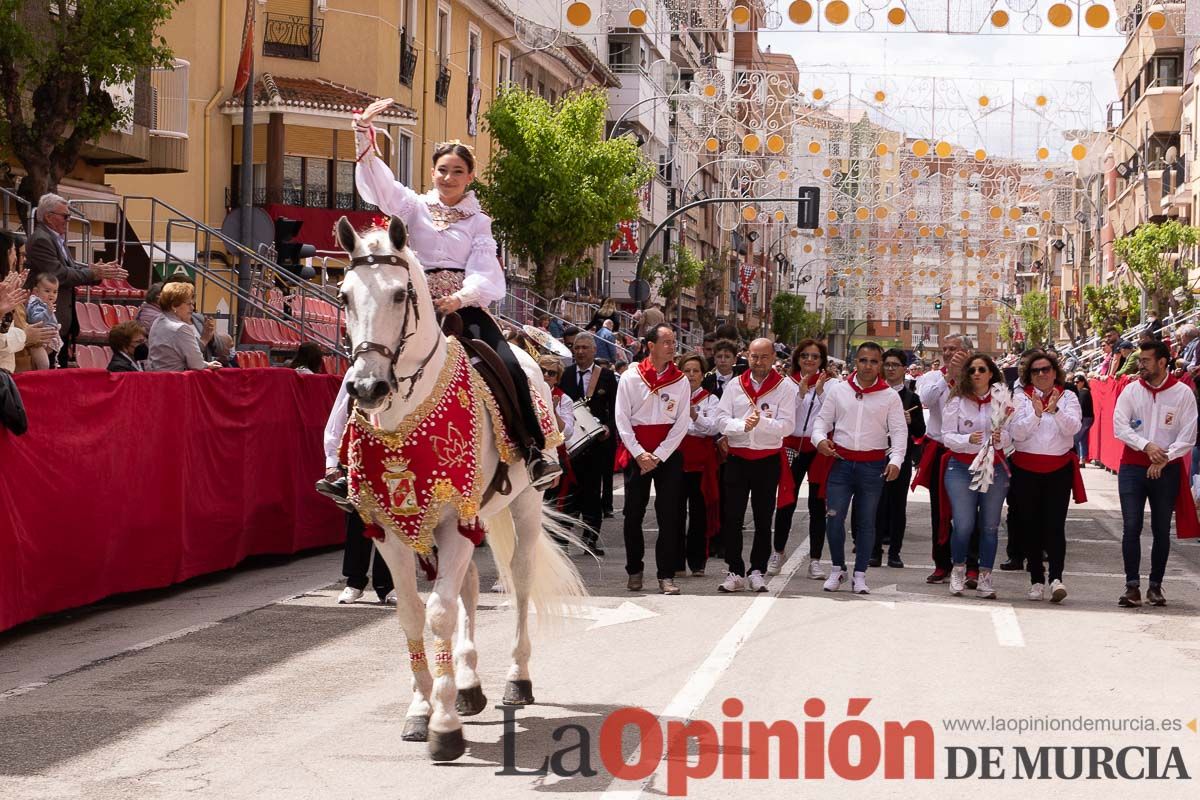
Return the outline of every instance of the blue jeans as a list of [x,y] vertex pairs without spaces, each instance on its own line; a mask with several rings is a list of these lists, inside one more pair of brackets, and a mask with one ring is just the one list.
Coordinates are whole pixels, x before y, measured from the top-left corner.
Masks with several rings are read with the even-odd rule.
[[1141,535],[1143,530],[1144,512],[1147,499],[1150,505],[1152,541],[1149,581],[1150,585],[1162,585],[1170,547],[1170,529],[1182,467],[1180,463],[1170,463],[1164,469],[1161,477],[1155,480],[1147,479],[1147,467],[1125,464],[1121,465],[1118,474],[1118,487],[1123,520],[1122,550],[1127,586],[1140,586]]
[[1082,419],[1082,426],[1075,436],[1074,440],[1076,453],[1080,461],[1085,462],[1088,460],[1089,452],[1089,433],[1094,423],[1094,418],[1086,417]]
[[855,505],[855,541],[857,549],[853,572],[866,572],[873,548],[877,509],[885,484],[883,474],[888,463],[886,459],[866,462],[856,462],[838,459],[834,464],[827,481],[827,537],[832,565],[845,569],[845,556],[844,552],[846,519],[852,498]]
[[993,568],[998,545],[998,530],[1002,508],[1007,495],[1010,477],[1005,465],[995,464],[993,483],[986,493],[970,489],[972,476],[968,465],[952,457],[947,468],[945,478],[946,490],[951,502],[953,527],[951,535],[952,562],[957,565],[966,564],[970,542],[973,532],[979,531],[979,568],[989,570]]

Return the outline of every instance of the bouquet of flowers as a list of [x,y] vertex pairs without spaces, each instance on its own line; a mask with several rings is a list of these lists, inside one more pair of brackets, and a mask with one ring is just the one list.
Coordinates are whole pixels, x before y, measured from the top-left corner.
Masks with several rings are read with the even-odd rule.
[[970,487],[973,491],[987,492],[994,481],[995,455],[994,433],[1002,430],[1009,422],[1015,410],[1011,393],[1005,384],[999,383],[992,386],[990,430],[986,432],[979,452],[969,468],[972,476]]

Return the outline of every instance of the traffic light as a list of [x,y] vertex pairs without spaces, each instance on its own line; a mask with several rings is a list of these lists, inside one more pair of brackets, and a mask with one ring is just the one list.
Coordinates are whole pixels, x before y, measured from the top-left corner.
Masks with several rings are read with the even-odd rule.
[[810,186],[803,186],[798,189],[798,207],[797,228],[811,230],[819,227],[820,188]]
[[935,297],[934,302],[934,306],[935,310],[940,311],[943,306],[943,298],[941,294],[940,294]]
[[303,224],[301,221],[280,217],[274,220],[275,232],[275,246],[278,264],[289,271],[304,278],[310,278],[316,273],[311,267],[303,266],[301,262],[316,255],[316,247],[310,244],[293,241],[298,234]]

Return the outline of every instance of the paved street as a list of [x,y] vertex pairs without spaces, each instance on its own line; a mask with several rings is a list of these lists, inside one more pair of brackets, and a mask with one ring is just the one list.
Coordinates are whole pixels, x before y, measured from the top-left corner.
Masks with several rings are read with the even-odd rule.
[[[1171,605],[1164,609],[1121,610],[1120,528],[1115,477],[1091,468],[1086,473],[1090,503],[1069,512],[1068,601],[1061,607],[1025,601],[1026,574],[998,574],[998,601],[948,597],[946,586],[927,586],[929,514],[923,493],[913,496],[904,570],[871,570],[872,595],[826,594],[803,574],[807,545],[803,533],[793,536],[787,567],[765,594],[717,595],[717,564],[706,578],[683,578],[680,598],[626,592],[617,519],[605,522],[606,560],[576,559],[593,593],[586,610],[536,639],[532,667],[537,705],[516,712],[515,767],[531,770],[554,752],[579,743],[579,728],[552,735],[561,725],[578,725],[590,735],[591,776],[497,775],[504,762],[502,713],[492,706],[466,723],[469,753],[453,766],[429,764],[424,746],[399,740],[410,686],[403,641],[391,611],[371,603],[337,607],[340,552],[266,561],[169,591],[146,593],[23,627],[0,637],[0,797],[17,798],[258,798],[415,797],[508,797],[583,793],[628,799],[667,793],[665,768],[643,781],[614,781],[597,756],[602,719],[622,706],[638,706],[661,716],[709,721],[722,733],[719,758],[748,775],[748,744],[725,735],[721,722],[824,720],[827,741],[848,715],[848,698],[870,698],[860,717],[881,733],[886,721],[929,721],[936,743],[933,780],[910,782],[916,768],[909,745],[904,781],[885,779],[882,763],[865,781],[845,780],[827,756],[824,781],[743,781],[715,776],[687,784],[688,796],[722,798],[748,787],[762,798],[831,791],[835,797],[1028,797],[1032,789],[1062,797],[1182,798],[1194,795],[1191,781],[1013,781],[1014,746],[1160,746],[1158,772],[1176,746],[1189,775],[1200,773],[1200,735],[1185,726],[1200,714],[1195,682],[1200,666],[1200,544],[1174,542],[1165,589]],[[1026,719],[1127,718],[1180,721],[1182,730],[1106,732],[950,732],[945,719],[995,717]],[[495,574],[488,551],[479,551],[484,587],[479,622],[480,675],[494,707],[507,670],[511,617],[500,596],[485,592]],[[947,781],[948,747],[1005,746],[1006,781]],[[622,746],[630,762],[637,756],[631,727]],[[692,760],[718,757],[712,746],[692,750]],[[824,713],[805,714],[809,698],[824,700]],[[580,764],[578,748],[562,759],[570,770]],[[799,770],[807,769],[804,752],[810,733],[803,729]],[[743,712],[721,706],[728,697],[742,701]],[[772,749],[772,778],[781,761]]]

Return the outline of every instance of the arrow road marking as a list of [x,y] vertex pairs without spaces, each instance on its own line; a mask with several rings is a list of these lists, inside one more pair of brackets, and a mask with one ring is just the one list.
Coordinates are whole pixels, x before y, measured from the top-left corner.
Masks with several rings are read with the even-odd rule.
[[[576,619],[589,620],[594,623],[585,629],[589,631],[604,627],[631,622],[639,621],[659,616],[658,613],[629,601],[624,601],[616,608],[597,606],[580,606],[569,608],[564,612],[564,616]],[[505,601],[495,608],[512,608],[511,601]],[[530,613],[536,613],[536,608],[530,605]]]

